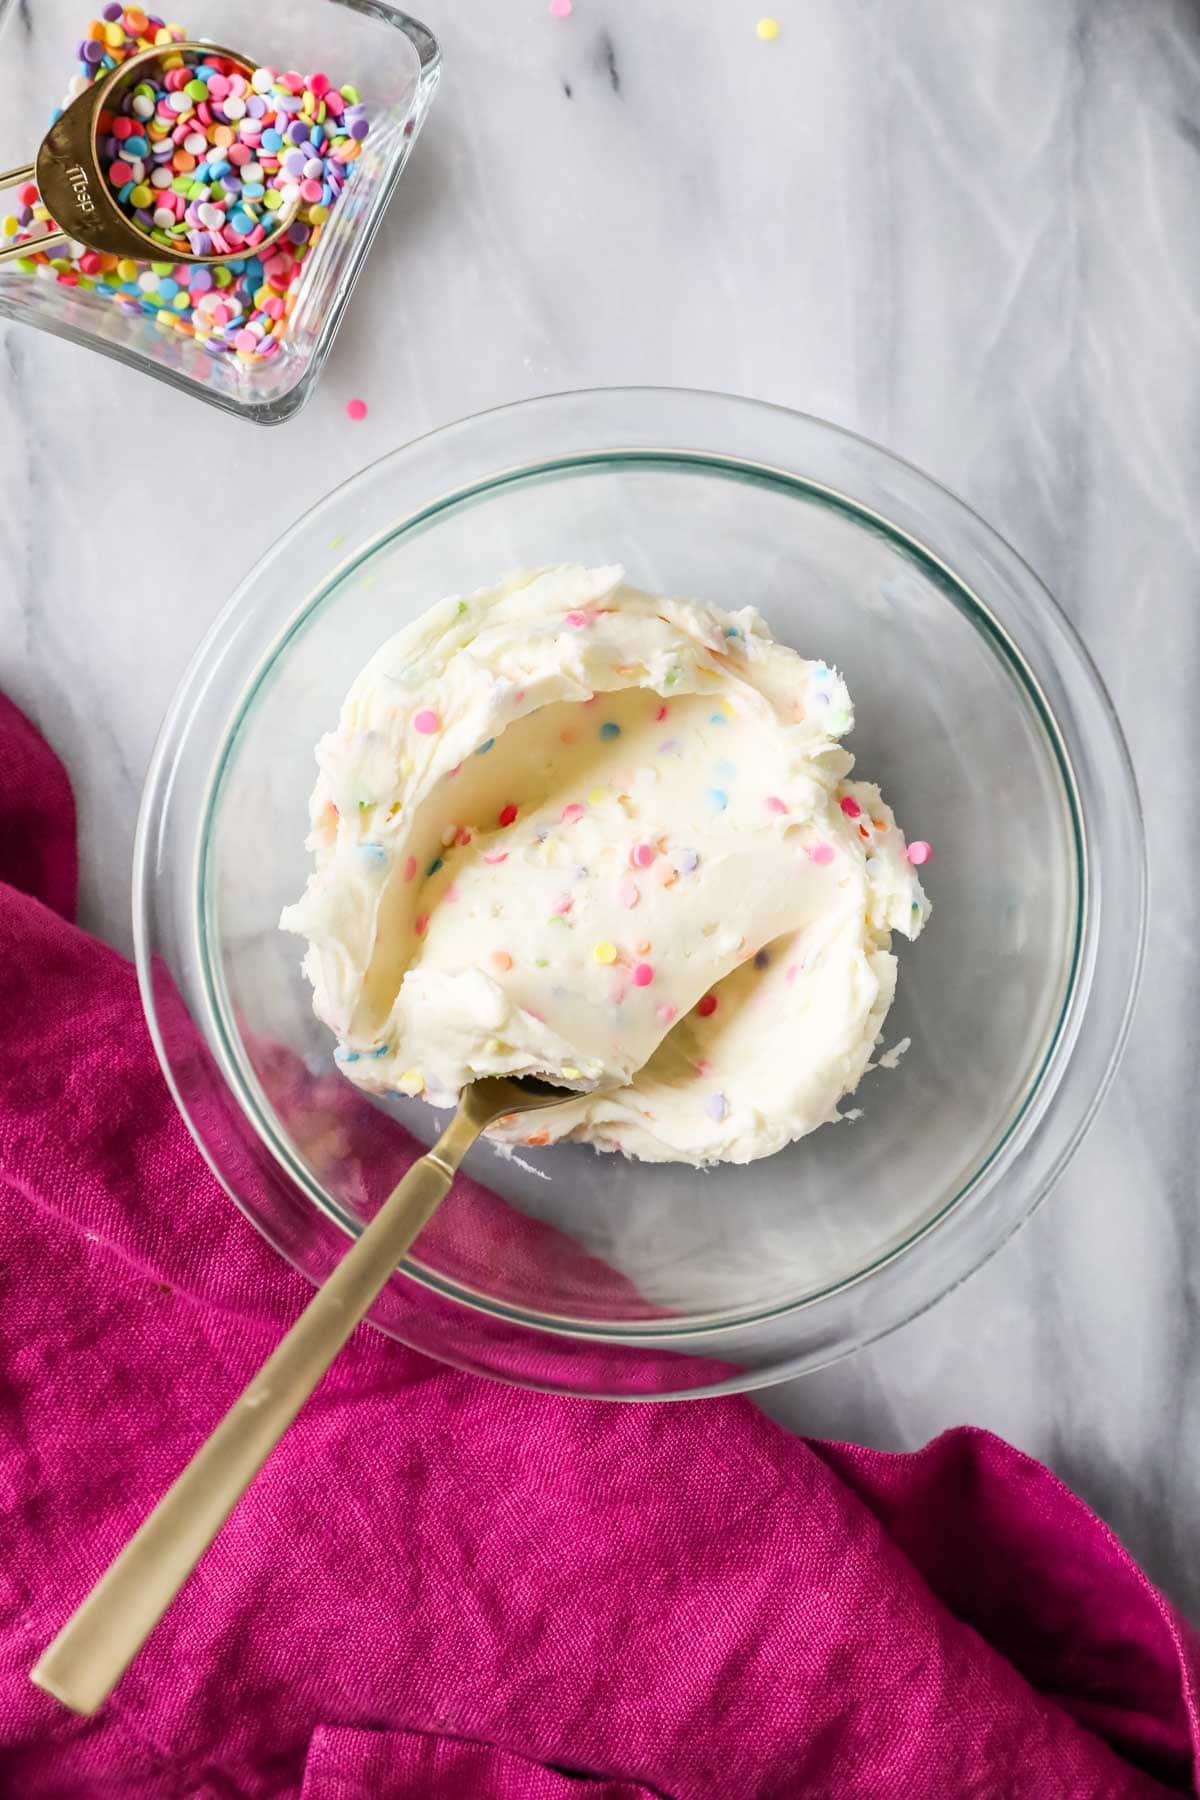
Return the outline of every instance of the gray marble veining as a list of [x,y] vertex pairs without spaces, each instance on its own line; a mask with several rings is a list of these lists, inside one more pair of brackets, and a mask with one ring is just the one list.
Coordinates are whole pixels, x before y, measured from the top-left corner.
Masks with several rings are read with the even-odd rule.
[[[129,857],[140,782],[162,712],[195,643],[246,566],[321,492],[397,442],[483,406],[566,387],[643,382],[726,388],[815,412],[879,439],[953,486],[1008,536],[1054,590],[1088,641],[1122,715],[1142,784],[1151,849],[1154,906],[1142,998],[1123,1070],[1091,1134],[1052,1199],[990,1265],[922,1320],[842,1366],[767,1394],[762,1404],[794,1428],[900,1448],[964,1419],[991,1426],[1051,1464],[1107,1517],[1171,1594],[1200,1615],[1200,1230],[1197,1200],[1198,874],[1187,797],[1200,772],[1200,531],[1191,502],[1200,485],[1200,7],[1182,0],[777,0],[781,37],[764,45],[753,28],[767,0],[577,0],[570,20],[551,19],[542,0],[459,0],[428,12],[447,53],[443,89],[317,396],[299,420],[268,437],[50,338],[0,326],[0,684],[40,722],[69,765],[81,806],[84,923],[128,948]],[[207,556],[183,559],[171,583],[100,555],[98,522],[115,500],[154,515],[161,543],[201,530]],[[355,393],[369,400],[368,421],[351,426],[343,405]]]

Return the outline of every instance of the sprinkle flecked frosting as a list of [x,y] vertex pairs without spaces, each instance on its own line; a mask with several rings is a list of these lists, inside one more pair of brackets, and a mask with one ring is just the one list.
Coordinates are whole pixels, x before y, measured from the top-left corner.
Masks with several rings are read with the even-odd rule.
[[[101,172],[119,206],[158,245],[161,259],[148,263],[98,252],[75,242],[43,251],[37,241],[54,226],[34,182],[15,189],[15,210],[0,216],[0,246],[27,245],[15,266],[32,276],[112,300],[125,312],[149,316],[165,329],[193,338],[211,352],[254,364],[279,354],[306,264],[369,136],[369,119],[355,87],[335,87],[328,75],[260,67],[249,72],[215,54],[173,51],[188,36],[183,27],[133,7],[110,4],[87,28],[77,48],[78,70],[65,97],[68,104],[132,56],[157,47],[145,78],[97,121]],[[212,266],[176,262],[172,252],[228,257]],[[297,209],[284,237],[256,252],[291,208]]]
[[875,785],[850,778],[854,762],[839,741],[854,725],[850,698],[838,672],[775,642],[752,607],[734,613],[636,591],[617,568],[559,567],[441,603],[382,647],[353,685],[337,728],[319,743],[309,842],[316,869],[281,923],[309,940],[304,962],[317,1013],[337,1035],[339,1067],[360,1086],[452,1106],[465,1083],[488,1073],[541,1073],[580,1092],[577,1100],[531,1119],[503,1120],[492,1135],[515,1145],[575,1139],[651,1160],[704,1164],[761,1158],[833,1118],[870,1063],[896,987],[892,932],[915,938],[930,911],[916,869],[932,853],[923,839],[908,844]]

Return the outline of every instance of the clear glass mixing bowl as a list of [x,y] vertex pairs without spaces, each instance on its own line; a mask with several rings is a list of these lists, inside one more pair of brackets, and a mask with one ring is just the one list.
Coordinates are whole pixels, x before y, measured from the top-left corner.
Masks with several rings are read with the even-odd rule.
[[443,594],[469,591],[510,570],[561,561],[622,562],[637,585],[736,606],[756,603],[778,637],[844,671],[860,720],[849,746],[936,859],[925,872],[935,912],[923,938],[900,946],[900,986],[886,1040],[913,1039],[897,1069],[869,1074],[855,1099],[863,1117],[824,1128],[771,1160],[710,1172],[644,1165],[574,1147],[529,1152],[512,1162],[479,1145],[468,1167],[485,1187],[451,1196],[373,1312],[379,1327],[447,1362],[530,1385],[629,1399],[755,1387],[836,1358],[913,1316],[979,1265],[1032,1210],[1075,1148],[1113,1072],[1137,984],[1144,920],[1144,842],[1136,789],[1118,724],[1086,652],[1032,572],[977,516],[920,473],[830,425],[761,404],[698,392],[637,390],[571,394],[517,405],[454,425],[392,454],[335,492],[276,545],[240,588],[198,652],[165,724],[146,788],[137,849],[135,920],[143,994],[166,1072],[202,1151],[241,1209],[296,1266],[318,1283],[440,1118],[418,1101],[371,1101],[333,1071],[331,1037],[312,1014],[297,941],[277,930],[279,910],[304,887],[306,812],[316,738],[334,723],[350,681],[381,641]]

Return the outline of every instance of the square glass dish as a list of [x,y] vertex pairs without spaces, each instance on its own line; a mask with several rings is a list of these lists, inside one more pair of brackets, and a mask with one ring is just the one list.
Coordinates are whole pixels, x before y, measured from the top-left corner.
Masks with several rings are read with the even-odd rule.
[[[128,313],[104,293],[76,289],[0,262],[0,316],[42,329],[106,354],[236,414],[266,425],[281,422],[300,409],[317,380],[370,247],[433,97],[441,69],[438,42],[423,24],[380,0],[255,0],[192,0],[169,16],[194,38],[222,44],[280,68],[325,71],[336,84],[354,83],[370,117],[370,134],[305,268],[300,293],[278,356],[252,362],[233,355],[215,355],[168,324]],[[77,47],[90,21],[102,11],[102,0],[39,0],[35,8],[0,0],[0,61],[7,103],[0,124],[0,169],[31,161],[77,69]],[[8,210],[11,196],[0,196],[0,210]]]

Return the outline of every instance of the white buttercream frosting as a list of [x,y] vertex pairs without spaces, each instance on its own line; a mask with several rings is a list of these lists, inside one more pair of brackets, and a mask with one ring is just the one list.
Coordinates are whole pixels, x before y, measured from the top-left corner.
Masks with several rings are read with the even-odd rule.
[[315,873],[281,923],[309,940],[304,966],[345,1074],[369,1091],[415,1093],[449,1106],[465,1083],[487,1073],[540,1073],[581,1091],[578,1101],[494,1128],[502,1141],[540,1143],[570,1137],[652,1160],[745,1162],[771,1153],[830,1119],[868,1066],[895,991],[894,930],[915,938],[930,910],[898,826],[875,785],[850,779],[853,760],[839,742],[854,724],[850,697],[838,673],[775,642],[751,606],[734,613],[639,592],[614,568],[564,567],[514,578],[496,588],[442,602],[383,646],[353,684],[336,731],[321,740],[311,817]]

